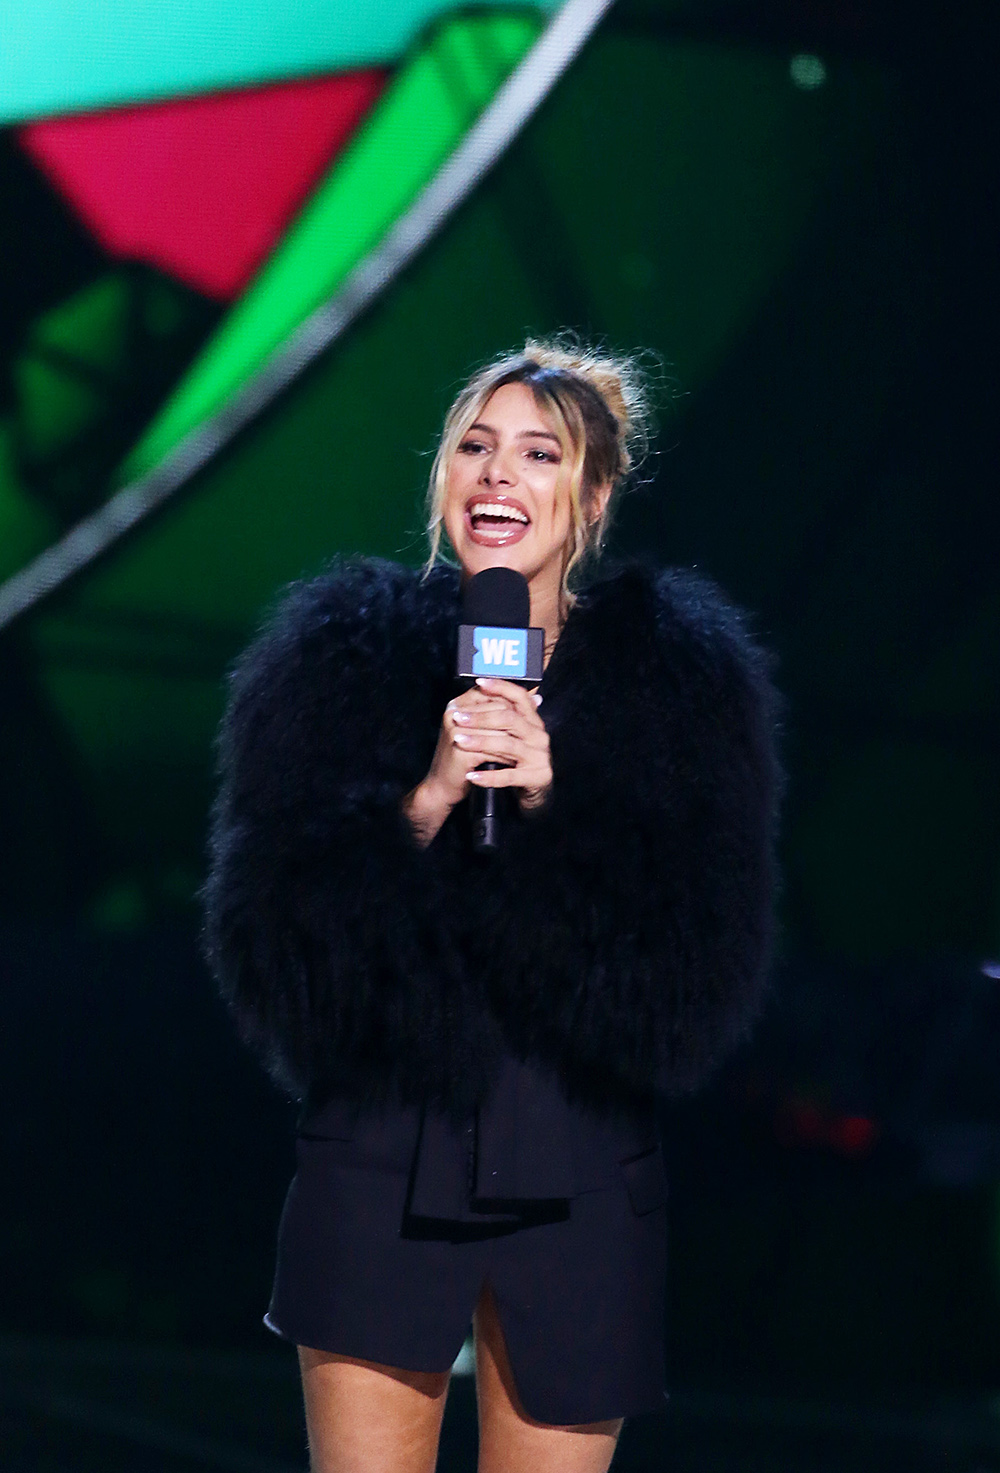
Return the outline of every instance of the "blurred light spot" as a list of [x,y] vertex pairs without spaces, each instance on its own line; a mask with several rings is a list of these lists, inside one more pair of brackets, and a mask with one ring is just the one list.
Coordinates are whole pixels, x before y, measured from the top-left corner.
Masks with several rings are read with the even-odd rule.
[[821,58],[813,54],[802,53],[796,55],[791,59],[789,71],[792,82],[798,87],[807,90],[813,90],[819,87],[825,82],[827,75],[826,67]]
[[128,931],[137,929],[145,923],[148,917],[148,904],[142,888],[136,880],[122,879],[109,885],[94,900],[90,909],[90,920],[98,930],[113,931]]
[[826,1106],[805,1098],[790,1098],[780,1103],[775,1120],[775,1132],[780,1143],[786,1147],[805,1146],[831,1150],[843,1156],[860,1157],[869,1155],[878,1141],[879,1132],[877,1124],[867,1117],[841,1114],[831,1110]]
[[877,1137],[877,1128],[874,1122],[865,1117],[844,1116],[831,1121],[828,1134],[831,1147],[842,1154],[849,1156],[858,1156],[867,1155],[874,1147]]
[[995,980],[1000,980],[1000,961],[996,960],[987,960],[982,963],[981,970],[982,975]]

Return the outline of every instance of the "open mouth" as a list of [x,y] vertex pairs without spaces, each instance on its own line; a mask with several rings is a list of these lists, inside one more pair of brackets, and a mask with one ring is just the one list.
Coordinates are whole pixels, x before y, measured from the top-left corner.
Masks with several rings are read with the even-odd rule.
[[525,507],[520,502],[505,496],[480,496],[469,499],[465,507],[466,522],[473,540],[484,545],[501,546],[519,540],[527,531],[530,526],[530,518]]

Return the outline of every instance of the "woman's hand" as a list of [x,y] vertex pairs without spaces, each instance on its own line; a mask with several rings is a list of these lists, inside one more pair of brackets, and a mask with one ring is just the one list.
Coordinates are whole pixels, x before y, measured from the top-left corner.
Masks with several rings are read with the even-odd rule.
[[[455,714],[459,729],[455,739],[460,749],[474,757],[473,770],[467,772],[467,780],[479,787],[512,787],[519,790],[519,801],[522,811],[534,810],[545,802],[552,784],[552,774],[549,735],[537,709],[542,698],[511,682],[500,679],[481,678],[476,685],[487,697],[486,703]],[[480,761],[494,761],[502,764],[498,770],[476,771]]]
[[[525,812],[545,802],[552,780],[548,733],[538,713],[539,697],[510,682],[497,679],[480,679],[474,687],[448,703],[444,713],[432,762],[426,778],[404,799],[403,810],[413,826],[418,842],[426,846],[435,836],[453,807],[467,795],[470,785],[520,788],[519,803]],[[478,772],[474,769],[486,761],[503,764],[497,770]]]

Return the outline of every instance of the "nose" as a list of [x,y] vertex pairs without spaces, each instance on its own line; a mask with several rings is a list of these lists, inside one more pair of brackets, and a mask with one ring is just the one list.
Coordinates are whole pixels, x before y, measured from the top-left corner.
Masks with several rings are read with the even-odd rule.
[[484,460],[480,479],[485,486],[496,487],[503,485],[512,485],[516,479],[516,471],[513,455],[502,447],[497,447]]

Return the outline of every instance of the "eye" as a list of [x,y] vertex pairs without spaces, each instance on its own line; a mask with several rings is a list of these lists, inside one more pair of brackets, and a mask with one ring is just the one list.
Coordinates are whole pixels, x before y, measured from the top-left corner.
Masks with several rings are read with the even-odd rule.
[[542,463],[559,463],[560,457],[557,452],[546,450],[540,447],[534,447],[528,451],[529,458]]
[[459,452],[466,454],[476,454],[485,451],[487,448],[483,442],[470,438],[462,441],[458,447]]

